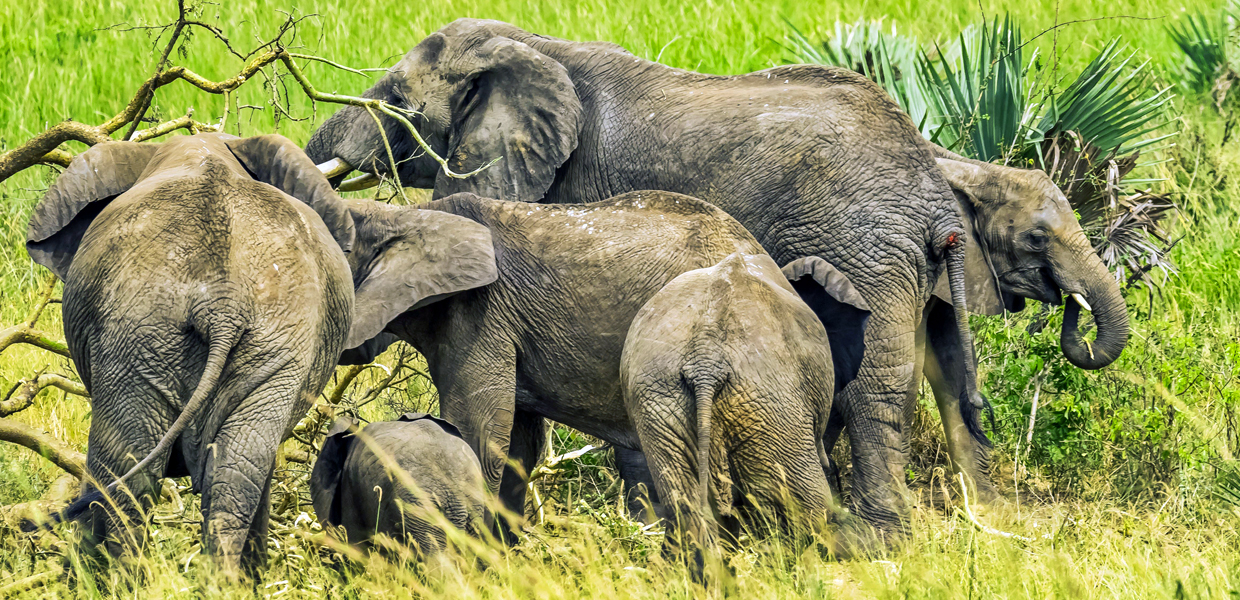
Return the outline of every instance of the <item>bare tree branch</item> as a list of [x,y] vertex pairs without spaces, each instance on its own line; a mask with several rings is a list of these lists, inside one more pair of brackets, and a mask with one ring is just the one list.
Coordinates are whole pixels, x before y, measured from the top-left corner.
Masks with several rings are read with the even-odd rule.
[[56,388],[75,395],[89,398],[89,394],[83,384],[76,382],[58,374],[50,373],[42,373],[31,379],[23,378],[14,385],[0,402],[0,417],[6,417],[26,409],[33,405],[35,397],[43,390],[50,387]]
[[10,419],[0,419],[0,441],[15,443],[28,448],[38,453],[67,472],[80,479],[85,478],[85,455],[67,447],[54,438],[23,423]]
[[[493,165],[499,157],[468,173],[456,173],[447,165],[447,159],[438,155],[428,144],[409,120],[418,114],[380,100],[322,92],[318,91],[295,62],[295,58],[318,61],[352,72],[359,72],[333,62],[303,54],[291,54],[282,43],[283,35],[294,30],[300,19],[290,16],[276,36],[246,56],[254,56],[234,77],[220,81],[212,81],[182,66],[162,67],[143,84],[124,110],[97,127],[69,120],[39,134],[21,146],[0,156],[0,182],[25,169],[40,163],[64,164],[66,154],[56,149],[64,142],[74,140],[91,145],[111,141],[111,135],[128,124],[135,124],[128,135],[136,139],[150,139],[179,128],[195,128],[191,119],[177,120],[154,127],[157,132],[149,134],[135,130],[137,122],[141,120],[156,90],[181,79],[207,93],[226,96],[226,104],[232,93],[268,65],[281,62],[312,101],[356,106],[379,112],[395,120],[406,129],[424,152],[439,164],[446,175],[453,178],[467,178]],[[174,25],[174,36],[165,50],[172,48],[178,36],[190,26],[206,26],[200,22],[186,19],[183,11],[182,16]],[[228,41],[217,30],[208,26],[221,40]],[[223,122],[217,129],[223,130]],[[196,126],[205,130],[207,126]]]

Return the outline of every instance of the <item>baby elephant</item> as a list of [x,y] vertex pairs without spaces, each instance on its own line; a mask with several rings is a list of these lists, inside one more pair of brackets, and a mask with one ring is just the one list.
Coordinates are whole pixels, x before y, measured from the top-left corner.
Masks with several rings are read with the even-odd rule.
[[[676,512],[676,524],[689,543],[704,549],[714,546],[716,535],[709,502],[713,497],[718,515],[733,516],[735,507],[758,509],[797,529],[826,516],[831,506],[831,491],[824,474],[826,455],[822,441],[837,381],[853,379],[860,355],[838,363],[849,373],[833,373],[832,352],[823,323],[846,322],[849,334],[861,337],[870,309],[843,274],[818,257],[798,260],[781,270],[769,256],[734,253],[712,267],[687,272],[670,281],[641,308],[627,335],[620,368],[625,405],[633,418],[660,497]],[[807,298],[824,318],[822,322],[793,288],[810,278],[821,293]]]
[[355,420],[343,416],[332,425],[312,473],[310,482],[313,504],[319,519],[326,524],[344,527],[349,542],[359,546],[368,546],[372,536],[381,533],[412,546],[424,556],[435,555],[445,548],[446,538],[442,519],[471,535],[478,536],[491,525],[484,503],[484,486],[479,460],[452,423],[421,413],[406,413],[395,421],[373,423],[359,430]]

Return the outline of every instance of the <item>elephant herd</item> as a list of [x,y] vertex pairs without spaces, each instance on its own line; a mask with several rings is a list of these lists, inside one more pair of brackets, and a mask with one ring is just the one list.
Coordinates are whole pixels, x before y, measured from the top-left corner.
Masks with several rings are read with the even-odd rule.
[[[340,364],[366,363],[399,339],[423,353],[440,396],[440,419],[418,414],[361,428],[338,421],[324,445],[311,484],[318,518],[345,527],[352,542],[385,530],[429,550],[443,543],[426,522],[410,525],[393,503],[429,507],[466,531],[481,531],[493,517],[481,506],[483,489],[519,516],[525,507],[525,476],[543,455],[547,418],[611,443],[634,508],[648,502],[706,546],[716,538],[714,518],[770,509],[789,522],[833,513],[830,451],[843,430],[851,436],[851,515],[882,535],[897,533],[907,518],[903,474],[908,458],[907,427],[923,375],[934,389],[954,469],[967,474],[983,500],[994,499],[967,311],[990,314],[1023,308],[1025,298],[1066,306],[1061,348],[1073,365],[1094,370],[1115,361],[1128,340],[1128,316],[1118,286],[1087,240],[1063,194],[1044,173],[971,161],[930,143],[878,86],[848,70],[800,65],[729,77],[697,74],[641,59],[614,45],[542,37],[496,21],[461,19],[426,37],[364,95],[412,112],[420,136],[458,173],[493,164],[467,179],[447,175],[398,121],[346,106],[321,125],[302,150],[281,136],[184,135],[160,144],[110,142],[75,157],[32,214],[27,249],[65,282],[63,306],[67,342],[92,400],[87,469],[101,486],[129,488],[104,509],[96,489],[65,511],[117,554],[137,518],[161,476],[189,476],[202,496],[204,548],[229,567],[257,564],[265,554],[270,484],[278,448]],[[433,201],[411,207],[340,198],[335,189],[355,170],[350,189],[386,177],[433,192]],[[374,482],[395,470],[423,493],[405,498],[393,489],[376,501]],[[1089,343],[1077,328],[1081,308],[1092,312],[1098,335]]]

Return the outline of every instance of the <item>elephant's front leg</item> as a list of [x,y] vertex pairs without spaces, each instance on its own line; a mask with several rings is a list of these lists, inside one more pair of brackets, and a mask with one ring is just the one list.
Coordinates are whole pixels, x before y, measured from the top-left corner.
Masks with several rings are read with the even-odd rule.
[[991,446],[981,428],[979,411],[959,403],[964,384],[964,352],[955,323],[954,307],[932,298],[926,312],[927,347],[925,354],[925,375],[935,395],[954,472],[963,473],[972,484],[971,498],[983,503],[995,502],[1000,497],[992,482],[989,471]]
[[547,435],[544,418],[537,414],[525,411],[517,411],[514,415],[508,454],[511,460],[505,466],[499,489],[499,497],[504,508],[516,517],[517,523],[512,522],[506,515],[500,515],[497,524],[500,532],[504,534],[511,533],[523,519],[529,476],[540,460],[546,445]]
[[[435,357],[433,373],[440,398],[441,416],[456,426],[478,456],[485,481],[491,493],[501,493],[514,427],[515,405],[516,349],[511,343],[475,338],[467,340],[463,337],[454,339],[446,347],[451,349]],[[504,507],[523,518],[524,504]],[[522,449],[537,452],[537,448],[527,444]],[[523,427],[529,425],[523,417]]]
[[618,446],[614,448],[617,469],[623,482],[627,508],[631,518],[648,524],[670,516],[661,503],[646,457],[641,451]]
[[857,378],[838,395],[837,400],[843,409],[851,444],[852,460],[852,484],[851,503],[853,512],[882,531],[893,533],[903,529],[908,512],[904,470],[908,461],[905,420],[905,406],[912,380],[915,362],[913,310],[909,310],[903,318],[894,317],[889,306],[887,311],[874,313],[866,332],[866,349]]

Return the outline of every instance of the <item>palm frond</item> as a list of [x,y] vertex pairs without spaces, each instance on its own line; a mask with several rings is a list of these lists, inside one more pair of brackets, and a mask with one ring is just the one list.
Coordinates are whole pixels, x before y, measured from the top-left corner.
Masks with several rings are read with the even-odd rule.
[[1184,61],[1179,67],[1181,74],[1181,84],[1192,93],[1207,93],[1214,87],[1216,79],[1228,65],[1226,48],[1228,32],[1225,12],[1209,15],[1199,12],[1183,16],[1178,22],[1173,21],[1166,26],[1167,31],[1172,40],[1184,54]]
[[916,41],[897,32],[893,23],[889,32],[884,30],[883,19],[871,20],[860,19],[854,23],[836,22],[832,33],[822,44],[816,44],[789,22],[790,34],[785,36],[786,48],[797,62],[842,67],[858,72],[880,85],[895,102],[920,126],[927,121],[928,104],[914,74],[917,67],[918,45]]
[[958,41],[942,53],[943,59],[935,63],[924,53],[920,55],[918,74],[933,112],[939,120],[933,129],[937,142],[957,152],[985,161],[1003,160],[1019,145],[1026,111],[1020,29],[1008,14],[1001,20],[996,17],[987,27],[970,27],[960,34]]

